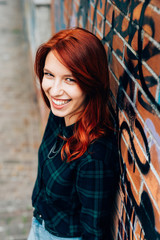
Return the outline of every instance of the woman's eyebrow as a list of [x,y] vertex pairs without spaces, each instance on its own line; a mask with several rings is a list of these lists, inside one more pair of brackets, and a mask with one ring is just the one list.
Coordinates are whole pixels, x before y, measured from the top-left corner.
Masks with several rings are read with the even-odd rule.
[[[73,78],[72,72],[71,74],[69,73],[67,74],[62,75],[62,77],[72,77]],[[43,70],[53,74],[53,72],[48,69],[44,67],[44,69]]]
[[73,75],[71,74],[66,74],[62,76],[65,77],[72,77],[73,79]]
[[49,69],[45,68],[42,70],[52,73]]

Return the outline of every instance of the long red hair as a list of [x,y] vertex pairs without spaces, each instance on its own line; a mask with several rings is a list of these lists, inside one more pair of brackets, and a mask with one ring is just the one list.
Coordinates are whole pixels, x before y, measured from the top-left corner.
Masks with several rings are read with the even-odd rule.
[[109,83],[108,66],[106,52],[102,43],[97,37],[86,29],[78,28],[62,30],[54,35],[50,40],[39,47],[36,54],[35,65],[35,71],[40,81],[41,89],[44,99],[48,107],[50,108],[50,103],[42,88],[43,70],[46,57],[49,52],[54,50],[62,62],[71,72],[82,90],[86,95],[86,101],[84,110],[75,125],[74,129],[74,133],[66,142],[62,149],[61,154],[63,160],[64,156],[64,151],[67,156],[67,162],[78,158],[85,153],[90,143],[91,143],[96,139],[106,134],[106,127],[111,125],[108,107],[109,87]]

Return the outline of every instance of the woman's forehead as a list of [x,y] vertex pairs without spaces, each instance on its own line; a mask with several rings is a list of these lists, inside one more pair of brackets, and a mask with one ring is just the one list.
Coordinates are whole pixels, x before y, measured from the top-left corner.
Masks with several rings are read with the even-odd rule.
[[64,62],[60,60],[60,56],[54,51],[50,51],[46,57],[44,68],[57,73],[64,75],[72,75],[72,72],[62,63]]

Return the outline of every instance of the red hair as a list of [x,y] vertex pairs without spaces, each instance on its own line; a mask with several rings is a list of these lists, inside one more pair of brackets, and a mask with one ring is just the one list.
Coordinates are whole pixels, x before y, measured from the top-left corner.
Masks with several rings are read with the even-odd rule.
[[74,133],[66,142],[62,149],[61,154],[63,160],[65,151],[67,158],[67,162],[78,158],[85,153],[90,143],[91,143],[96,139],[106,134],[106,126],[111,126],[108,107],[109,87],[109,83],[108,66],[106,52],[102,43],[97,37],[86,29],[77,28],[62,30],[54,35],[49,41],[41,45],[37,51],[35,62],[35,71],[40,81],[41,89],[44,99],[48,107],[50,108],[50,103],[42,88],[43,70],[46,57],[50,51],[54,51],[65,66],[71,71],[79,86],[86,95],[86,101],[84,110],[75,125],[74,129]]

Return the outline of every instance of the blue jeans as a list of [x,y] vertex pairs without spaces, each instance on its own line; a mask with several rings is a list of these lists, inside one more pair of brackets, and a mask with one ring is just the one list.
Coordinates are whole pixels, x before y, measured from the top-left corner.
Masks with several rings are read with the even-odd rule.
[[53,235],[46,230],[44,226],[44,223],[40,224],[35,217],[33,217],[32,222],[32,226],[27,240],[82,240],[82,238],[80,237],[67,238],[59,237]]

